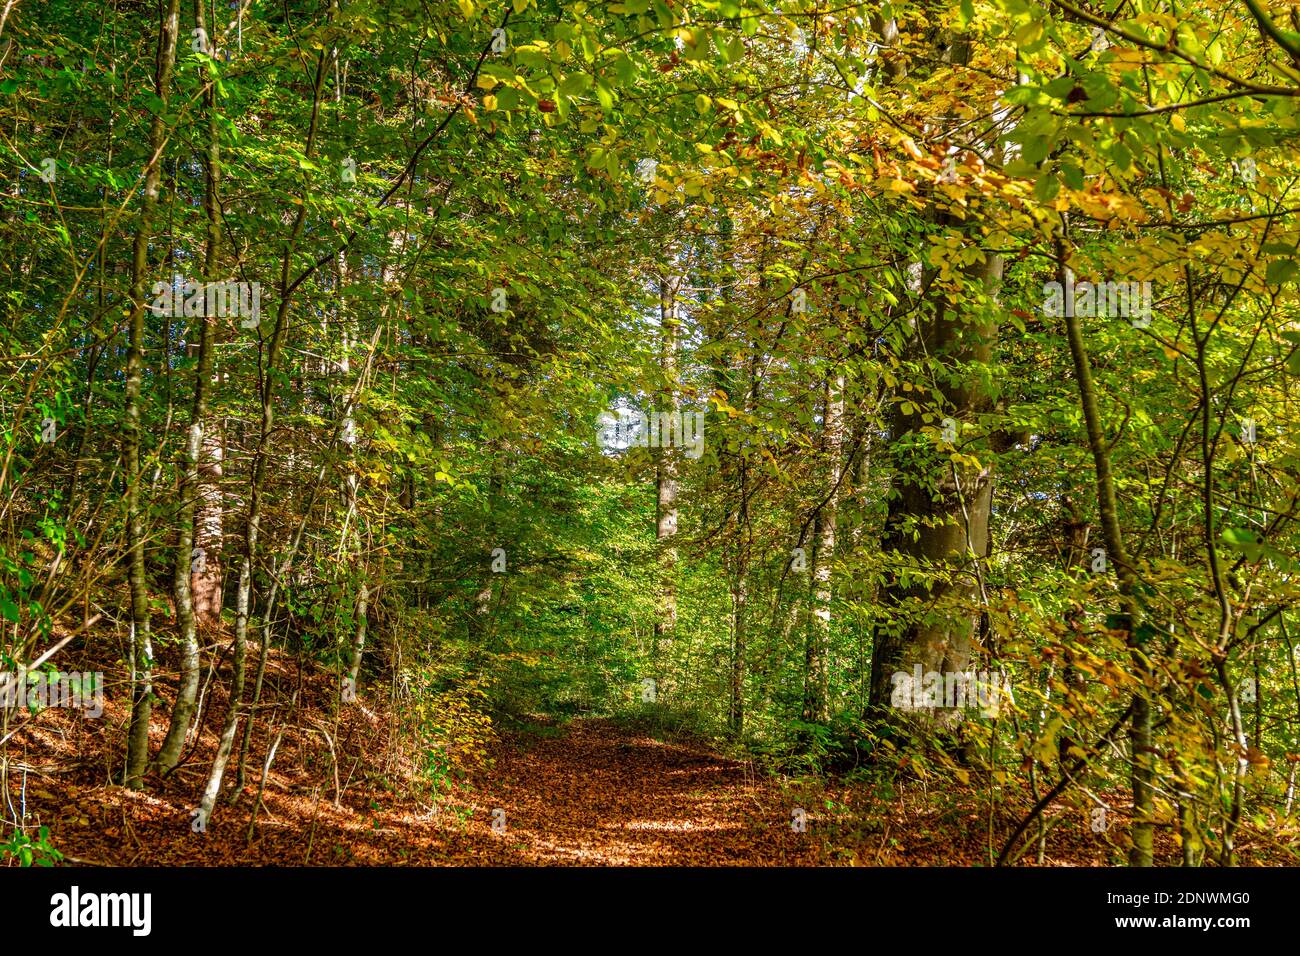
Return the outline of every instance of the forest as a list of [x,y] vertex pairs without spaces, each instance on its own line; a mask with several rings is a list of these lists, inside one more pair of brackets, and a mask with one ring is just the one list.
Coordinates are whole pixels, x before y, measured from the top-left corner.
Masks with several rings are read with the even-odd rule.
[[618,0],[0,0],[0,863],[5,867],[216,866],[1283,867],[1300,865],[1300,522],[1300,6],[1292,0]]

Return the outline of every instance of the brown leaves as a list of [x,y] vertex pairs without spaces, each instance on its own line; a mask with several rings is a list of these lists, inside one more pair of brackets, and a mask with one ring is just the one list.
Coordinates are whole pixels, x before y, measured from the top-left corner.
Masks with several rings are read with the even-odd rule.
[[[571,723],[560,736],[521,735],[504,748],[496,775],[482,780],[487,803],[505,808],[509,827],[502,838],[518,856],[514,862],[529,864],[627,865],[782,865],[820,862],[820,841],[812,832],[795,833],[790,826],[792,808],[774,781],[755,780],[743,764],[696,747],[666,742],[623,730],[603,720]],[[491,834],[487,816],[473,825]]]

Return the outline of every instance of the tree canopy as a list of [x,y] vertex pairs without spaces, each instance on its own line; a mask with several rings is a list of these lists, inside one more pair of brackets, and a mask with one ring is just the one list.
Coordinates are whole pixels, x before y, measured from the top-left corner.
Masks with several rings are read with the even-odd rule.
[[[108,720],[75,715],[86,775],[166,796],[182,839],[227,819],[252,832],[282,739],[347,773],[340,723],[382,717],[387,747],[438,800],[492,772],[501,733],[593,715],[696,736],[780,775],[843,780],[863,794],[918,783],[999,809],[974,863],[1044,862],[1061,832],[1077,859],[1140,865],[1294,861],[1300,686],[1295,638],[1300,500],[1299,8],[1268,0],[975,0],[829,4],[807,0],[510,0],[319,0],[78,4],[14,0],[0,10],[0,607],[3,667],[21,691],[99,672]],[[3,710],[3,776],[14,793],[13,746],[53,747],[40,728],[70,716],[64,695]],[[58,857],[61,836],[17,818],[10,851],[32,861]],[[328,693],[308,692],[302,673],[327,676]]]

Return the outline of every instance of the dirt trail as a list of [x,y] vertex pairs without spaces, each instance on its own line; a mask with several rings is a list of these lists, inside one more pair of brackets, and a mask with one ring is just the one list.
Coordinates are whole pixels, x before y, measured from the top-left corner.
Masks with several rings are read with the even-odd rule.
[[[129,695],[107,695],[102,719],[89,719],[70,708],[51,708],[28,720],[12,745],[7,809],[24,816],[29,836],[48,826],[51,844],[73,864],[213,866],[450,865],[861,865],[884,866],[988,864],[1028,809],[1028,795],[974,781],[937,798],[935,792],[886,773],[856,782],[806,779],[783,784],[705,746],[666,741],[608,720],[590,718],[503,732],[490,751],[493,762],[435,802],[416,764],[427,755],[412,750],[381,695],[336,709],[337,682],[325,671],[305,671],[273,648],[267,678],[282,690],[295,687],[298,708],[268,715],[255,724],[245,790],[225,793],[204,833],[195,833],[193,812],[213,754],[226,704],[220,682],[213,683],[196,738],[180,767],[166,778],[150,772],[142,792],[119,787]],[[1086,807],[1061,801],[1043,815],[1054,826],[1044,861],[1046,865],[1102,865],[1123,863],[1123,818],[1117,808],[1113,833],[1093,833]],[[250,826],[266,753],[283,730],[254,826]],[[155,708],[150,738],[155,753],[167,730],[165,708]],[[1157,837],[1161,861],[1176,864],[1180,857],[1169,831]],[[806,833],[791,828],[795,808],[807,810]],[[1112,808],[1124,807],[1124,792],[1101,792]],[[1251,861],[1262,843],[1243,839],[1239,846]],[[1018,862],[1033,863],[1035,854],[1028,852]]]
[[[338,731],[339,773],[321,734],[298,734],[282,747],[265,789],[255,828],[249,828],[258,774],[237,800],[227,793],[204,833],[193,833],[191,812],[209,755],[202,751],[168,779],[150,775],[147,791],[128,791],[107,781],[120,763],[120,738],[99,721],[91,735],[60,732],[67,715],[54,715],[32,736],[25,804],[30,827],[49,826],[53,845],[71,862],[102,865],[665,866],[865,864],[891,866],[975,863],[986,865],[1023,810],[1001,808],[992,834],[983,791],[970,790],[963,802],[937,806],[922,791],[908,790],[873,798],[851,787],[804,783],[803,796],[702,745],[667,742],[609,721],[592,718],[505,734],[492,751],[493,763],[435,803],[412,795],[410,761],[393,766],[386,756],[383,715],[353,707]],[[1077,818],[1054,830],[1047,865],[1094,865],[1121,860],[1119,847],[1088,831],[1085,818],[1069,808],[1055,807],[1048,814]],[[806,833],[791,827],[794,809],[807,810]],[[18,801],[22,774],[11,769],[12,800]],[[258,755],[268,744],[260,724],[252,752]],[[1173,846],[1162,848],[1162,858],[1176,859]]]
[[[772,779],[756,778],[746,765],[699,746],[663,742],[603,720],[590,719],[506,735],[494,749],[495,766],[479,772],[434,809],[410,796],[406,786],[378,766],[380,720],[356,722],[357,734],[341,759],[342,798],[335,805],[335,776],[320,752],[301,760],[285,753],[273,769],[251,839],[249,822],[257,784],[255,775],[239,801],[224,798],[204,833],[193,832],[191,810],[203,760],[164,781],[151,777],[148,790],[133,792],[104,782],[105,776],[82,754],[78,769],[28,790],[31,821],[51,826],[53,844],[73,863],[112,865],[787,865],[820,863],[821,845],[809,816],[808,832],[798,833],[791,828],[793,802]],[[69,737],[56,749],[71,760]],[[112,759],[110,741],[102,740],[103,759]]]
[[[772,782],[754,778],[744,764],[701,749],[630,733],[601,720],[575,721],[555,736],[526,735],[513,739],[500,753],[488,794],[505,813],[506,832],[498,837],[517,862],[540,864],[649,865],[806,864],[818,862],[818,845],[812,833],[795,833],[791,826],[792,808]],[[490,834],[490,817],[478,814],[486,823]]]

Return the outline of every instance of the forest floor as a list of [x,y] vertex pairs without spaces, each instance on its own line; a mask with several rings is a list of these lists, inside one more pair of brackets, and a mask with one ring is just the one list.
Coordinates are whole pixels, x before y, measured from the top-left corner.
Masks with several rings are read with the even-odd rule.
[[[267,699],[295,702],[293,707],[263,707],[252,735],[243,789],[235,789],[238,742],[226,773],[224,797],[201,833],[193,812],[215,749],[226,702],[223,680],[211,680],[203,694],[199,728],[178,768],[164,777],[151,772],[142,791],[125,790],[118,782],[130,704],[125,688],[108,688],[102,718],[64,709],[11,717],[17,724],[6,783],[11,818],[24,817],[29,834],[48,825],[51,844],[73,865],[543,865],[814,864],[823,861],[822,845],[810,824],[805,833],[792,830],[792,797],[777,780],[699,744],[671,742],[608,720],[582,719],[563,724],[541,718],[497,734],[481,767],[435,790],[415,762],[420,756],[383,703],[384,687],[338,709],[335,679],[325,672],[302,669],[288,656],[272,650],[267,669]],[[165,676],[154,683],[160,699],[150,729],[154,754],[165,735],[173,681]],[[278,737],[279,743],[259,797],[265,763]]]
[[[6,782],[11,819],[25,814],[29,834],[48,825],[51,843],[73,865],[863,865],[986,865],[1032,801],[946,781],[944,787],[880,777],[855,781],[778,777],[702,743],[608,719],[582,718],[563,723],[542,718],[501,731],[481,768],[435,793],[395,731],[393,715],[362,694],[355,705],[336,710],[333,677],[304,672],[274,652],[267,670],[273,699],[303,702],[290,713],[271,709],[255,725],[244,789],[233,790],[237,755],[231,759],[226,794],[204,832],[195,832],[192,813],[213,753],[225,704],[218,680],[209,687],[197,740],[178,770],[164,777],[150,773],[145,790],[129,791],[117,784],[130,705],[124,694],[109,695],[102,720],[58,710],[38,714],[17,735]],[[1091,834],[1083,809],[1053,806],[1043,817],[1052,827],[1042,865],[1122,865],[1123,849],[1105,834]],[[1163,831],[1157,838],[1160,863],[1176,866],[1177,849]],[[155,753],[166,731],[166,711],[159,707],[150,732]],[[1244,838],[1243,862],[1264,863],[1261,841]],[[278,746],[253,820],[267,754],[278,736]],[[1107,801],[1121,808],[1125,795],[1116,792]],[[1037,863],[1032,849],[1016,862]]]
[[804,833],[793,829],[790,797],[772,778],[756,775],[749,764],[729,759],[701,746],[666,742],[606,720],[590,719],[559,725],[541,723],[502,737],[492,754],[492,764],[433,801],[420,800],[386,784],[380,771],[352,768],[350,785],[340,782],[338,803],[332,768],[324,765],[317,780],[301,779],[290,762],[271,774],[251,837],[249,832],[257,773],[238,802],[220,804],[204,833],[193,833],[189,809],[202,780],[192,773],[183,789],[174,778],[151,781],[151,790],[133,792],[105,782],[82,785],[30,776],[26,787],[30,822],[51,825],[53,844],[73,863],[116,865],[804,865],[824,862],[822,844],[810,824]]

